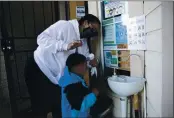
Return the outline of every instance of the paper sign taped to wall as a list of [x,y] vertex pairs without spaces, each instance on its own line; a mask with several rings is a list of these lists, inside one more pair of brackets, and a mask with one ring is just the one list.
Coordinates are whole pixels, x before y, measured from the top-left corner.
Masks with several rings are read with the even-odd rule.
[[84,16],[85,16],[85,6],[77,6],[76,9],[76,18],[80,18]]
[[145,31],[145,15],[141,15],[143,16],[137,16],[129,19],[129,23],[127,27],[128,37],[127,36],[128,42],[128,49],[131,50],[146,50],[146,46]]
[[146,50],[146,46],[145,31],[145,15],[139,16],[137,16],[132,18],[126,17],[128,16],[123,17],[125,15],[116,17],[115,17],[105,20],[102,21],[103,38],[104,50]]
[[125,2],[121,1],[105,1],[104,4],[104,12],[105,18],[114,17],[112,16],[123,14],[125,11]]

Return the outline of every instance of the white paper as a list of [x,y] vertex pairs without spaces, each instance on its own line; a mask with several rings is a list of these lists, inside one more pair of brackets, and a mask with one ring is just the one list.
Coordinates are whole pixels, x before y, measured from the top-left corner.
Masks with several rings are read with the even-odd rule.
[[143,15],[141,16],[130,18],[129,19],[129,23],[127,27],[127,33],[128,45],[128,49],[131,50],[146,50],[146,46],[145,33],[145,16]]

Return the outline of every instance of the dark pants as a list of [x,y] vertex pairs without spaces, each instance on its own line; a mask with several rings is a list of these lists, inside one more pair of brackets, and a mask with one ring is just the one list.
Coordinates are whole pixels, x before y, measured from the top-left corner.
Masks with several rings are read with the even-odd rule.
[[37,64],[35,63],[33,55],[32,57],[28,59],[26,64],[25,71],[26,84],[27,84],[29,95],[30,93],[32,107],[33,115],[37,117],[35,118],[46,118],[48,113],[51,112],[52,112],[53,118],[61,118],[61,89],[59,86],[52,83],[50,81],[43,73],[39,68]]

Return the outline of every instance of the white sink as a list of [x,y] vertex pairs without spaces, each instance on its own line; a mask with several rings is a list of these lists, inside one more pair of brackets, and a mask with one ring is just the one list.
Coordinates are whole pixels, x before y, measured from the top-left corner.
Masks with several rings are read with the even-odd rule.
[[144,86],[144,84],[146,80],[143,78],[136,77],[122,76],[113,76],[108,78],[108,83],[111,90],[116,94],[121,97],[127,97],[137,93],[141,91],[142,91],[142,90]]

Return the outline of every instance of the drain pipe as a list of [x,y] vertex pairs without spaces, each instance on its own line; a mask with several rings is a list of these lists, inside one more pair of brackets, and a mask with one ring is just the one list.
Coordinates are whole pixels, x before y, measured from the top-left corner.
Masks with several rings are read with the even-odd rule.
[[[147,96],[146,91],[146,85],[147,79],[144,84],[144,100],[143,98],[144,102],[144,106],[143,104],[144,108],[144,118],[147,118],[147,101],[146,96],[147,98],[146,94]],[[145,68],[146,68],[145,61],[145,50],[144,52],[144,72],[143,76],[145,79],[145,71],[146,73]]]
[[146,103],[147,105],[146,100],[146,83],[145,81],[144,88],[144,118],[147,118],[147,110]]

